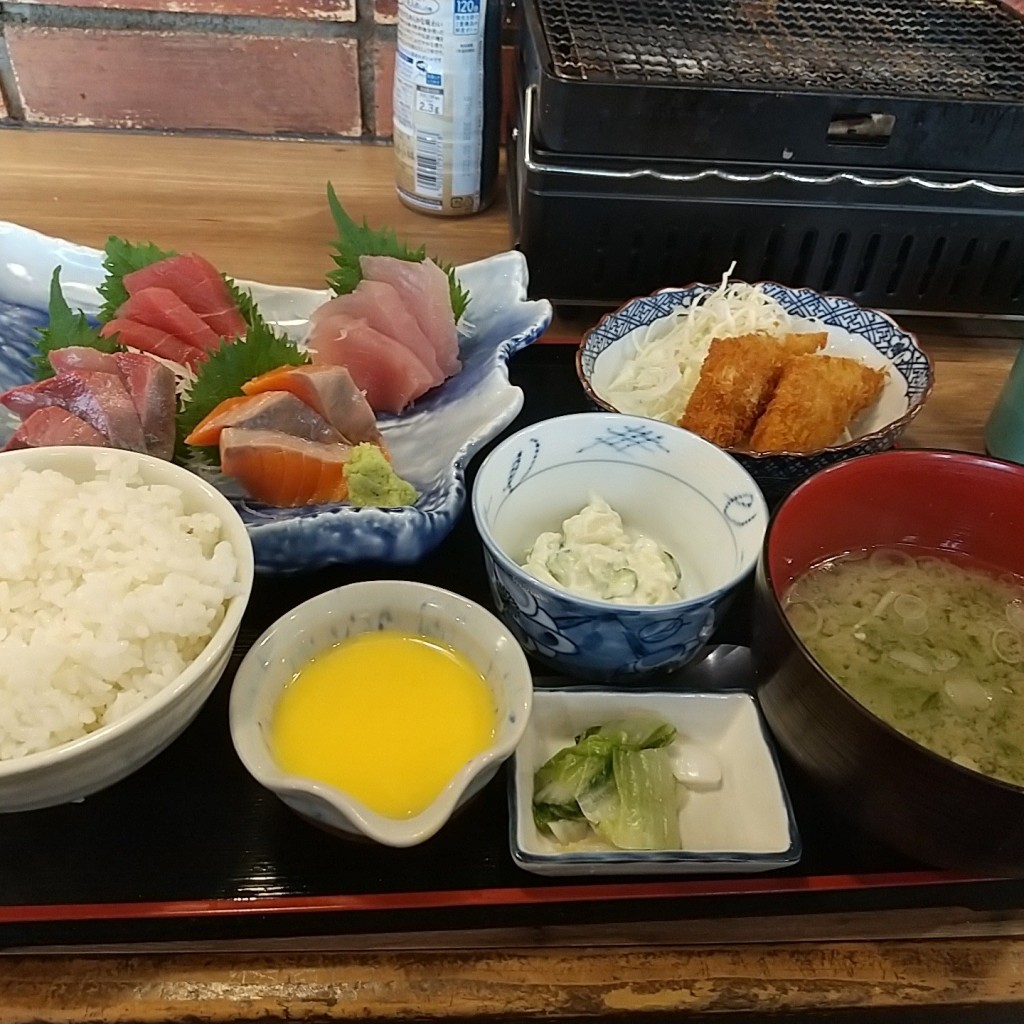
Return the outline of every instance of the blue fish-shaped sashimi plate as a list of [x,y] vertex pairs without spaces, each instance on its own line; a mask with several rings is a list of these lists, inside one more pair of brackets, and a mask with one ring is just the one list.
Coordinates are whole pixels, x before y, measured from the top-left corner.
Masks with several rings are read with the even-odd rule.
[[[232,499],[248,527],[254,546],[257,569],[272,572],[297,572],[340,563],[376,562],[406,564],[416,562],[436,547],[451,530],[466,504],[465,467],[473,454],[510,424],[523,405],[523,393],[509,381],[507,364],[512,355],[537,340],[552,320],[548,301],[527,299],[527,265],[521,253],[509,251],[457,268],[459,278],[472,296],[459,336],[463,371],[424,396],[401,415],[378,418],[396,470],[421,492],[416,505],[402,508],[361,508],[340,504],[310,506],[297,509],[271,507],[246,498],[232,481],[220,476],[213,481]],[[102,252],[0,221],[0,391],[30,381],[37,328],[45,326],[49,285],[54,268],[60,265],[62,288],[71,307],[92,315],[100,308],[97,287],[103,278]],[[332,296],[330,292],[238,281],[252,292],[263,315],[298,342],[303,338],[311,311]],[[16,428],[15,419],[0,409],[0,443]]]

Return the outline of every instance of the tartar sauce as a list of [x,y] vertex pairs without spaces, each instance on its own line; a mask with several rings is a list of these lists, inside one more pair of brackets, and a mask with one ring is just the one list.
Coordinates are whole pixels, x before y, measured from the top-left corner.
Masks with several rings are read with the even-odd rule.
[[589,504],[562,524],[562,532],[546,532],[537,537],[522,567],[537,578],[583,597],[621,604],[652,605],[682,600],[678,588],[681,578],[679,566],[671,554],[651,538],[623,527],[621,516],[601,498],[592,496]]

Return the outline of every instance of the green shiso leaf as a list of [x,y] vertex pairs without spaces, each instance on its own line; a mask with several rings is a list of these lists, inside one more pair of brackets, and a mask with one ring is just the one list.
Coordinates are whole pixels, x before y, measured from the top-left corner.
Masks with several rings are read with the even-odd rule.
[[231,278],[225,275],[221,275],[235,304],[238,308],[243,318],[251,328],[258,326],[266,327],[266,322],[260,313],[250,292],[240,286]]
[[219,465],[219,450],[215,447],[186,446],[184,439],[216,406],[226,399],[243,395],[242,385],[257,376],[286,365],[298,366],[310,362],[309,357],[292,342],[275,332],[253,308],[255,316],[245,337],[222,345],[198,366],[196,378],[183,400],[176,422],[176,461],[187,461],[190,453],[204,461]]
[[82,312],[73,313],[63,295],[60,283],[60,266],[53,270],[49,293],[49,324],[44,328],[39,329],[37,341],[37,352],[33,358],[33,368],[37,382],[54,376],[54,371],[49,361],[49,354],[54,350],[74,346],[88,347],[107,353],[123,351],[123,347],[117,343],[116,337],[104,338],[90,325]]
[[[427,256],[425,246],[413,249],[398,238],[391,228],[372,229],[364,218],[361,225],[355,222],[344,209],[338,199],[332,184],[328,182],[327,190],[329,207],[339,236],[331,245],[335,252],[332,256],[337,268],[326,275],[329,285],[336,294],[344,294],[354,290],[363,276],[358,258],[363,255],[383,255],[413,262],[422,262]],[[459,321],[469,304],[470,295],[458,280],[454,267],[435,258],[434,262],[448,275],[450,299],[455,321]]]

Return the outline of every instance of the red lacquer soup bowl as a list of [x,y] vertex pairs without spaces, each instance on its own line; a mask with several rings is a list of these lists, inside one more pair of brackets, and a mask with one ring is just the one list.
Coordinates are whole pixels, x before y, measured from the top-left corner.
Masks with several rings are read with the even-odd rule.
[[753,650],[761,705],[775,738],[802,773],[856,825],[912,858],[940,867],[1024,876],[1024,789],[969,769],[934,753],[889,726],[848,694],[810,655],[783,613],[782,598],[793,581],[822,559],[861,549],[904,544],[931,549],[1024,577],[1024,467],[981,456],[934,450],[898,450],[862,457],[823,470],[794,490],[777,508],[768,529],[756,573]]

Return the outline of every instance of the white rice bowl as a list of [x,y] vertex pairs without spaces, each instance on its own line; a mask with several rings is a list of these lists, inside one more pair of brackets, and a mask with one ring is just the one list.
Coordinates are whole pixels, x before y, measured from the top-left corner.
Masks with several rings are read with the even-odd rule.
[[131,772],[169,743],[197,713],[226,666],[252,586],[252,547],[243,523],[224,497],[196,476],[166,462],[133,453],[89,448],[53,448],[0,453],[0,811],[45,806],[86,795]]

